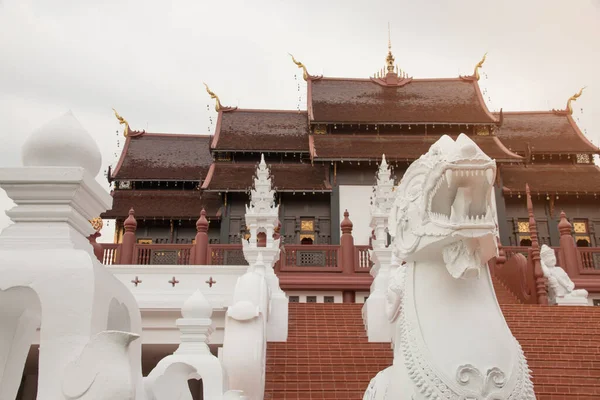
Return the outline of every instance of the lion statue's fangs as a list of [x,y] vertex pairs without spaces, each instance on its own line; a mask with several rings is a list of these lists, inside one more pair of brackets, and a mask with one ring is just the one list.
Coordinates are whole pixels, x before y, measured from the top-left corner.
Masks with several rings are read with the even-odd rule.
[[443,400],[535,400],[528,366],[520,346],[508,328],[496,299],[487,264],[497,253],[496,239],[497,228],[493,189],[497,165],[467,136],[462,134],[455,140],[445,135],[432,145],[429,151],[409,166],[397,189],[389,220],[394,255],[407,263],[395,270],[389,281],[386,312],[394,327],[394,363],[371,381],[364,396],[364,400]]

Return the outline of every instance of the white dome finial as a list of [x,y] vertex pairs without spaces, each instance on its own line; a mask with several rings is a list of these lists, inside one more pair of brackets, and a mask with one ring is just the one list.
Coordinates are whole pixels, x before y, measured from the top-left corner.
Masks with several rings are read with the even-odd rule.
[[96,176],[100,170],[102,161],[101,153],[96,142],[70,111],[36,130],[29,136],[22,148],[22,161],[24,166],[59,167],[81,167],[87,170],[92,176]]
[[200,290],[196,290],[185,302],[181,310],[183,318],[189,318],[196,319],[205,318],[207,319],[212,317],[213,309],[209,302],[205,297]]

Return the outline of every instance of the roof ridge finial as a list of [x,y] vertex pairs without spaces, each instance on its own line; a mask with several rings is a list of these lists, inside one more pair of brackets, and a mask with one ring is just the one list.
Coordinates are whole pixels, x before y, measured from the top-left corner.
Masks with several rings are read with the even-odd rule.
[[124,137],[127,137],[129,132],[129,123],[121,116],[118,113],[114,108],[111,109],[114,111],[115,116],[119,122],[120,125],[125,125],[124,131],[123,133]]
[[210,89],[207,85],[207,84],[203,82],[203,83],[206,88],[207,93],[208,93],[213,100],[214,98],[216,102],[215,106],[215,110],[218,112],[222,109],[222,105],[218,96],[213,92]]
[[291,53],[287,53],[291,56],[293,62],[300,68],[303,70],[303,79],[307,82],[310,76],[305,66],[302,62],[297,61]]
[[567,111],[572,115],[573,113],[572,102],[577,100],[582,94],[583,90],[587,87],[584,87],[580,89],[578,93],[575,94],[568,99],[567,106]]
[[394,73],[394,68],[395,70],[394,63],[395,59],[392,53],[391,48],[391,33],[390,24],[388,21],[388,53],[386,59],[386,64],[387,74]]
[[483,55],[482,59],[479,62],[475,67],[473,76],[478,80],[480,79],[479,70],[483,65],[486,59],[488,52],[487,52]]

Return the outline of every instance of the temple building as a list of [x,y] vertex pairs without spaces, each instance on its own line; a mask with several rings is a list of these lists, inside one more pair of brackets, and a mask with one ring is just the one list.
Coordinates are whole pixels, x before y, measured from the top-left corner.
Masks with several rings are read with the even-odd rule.
[[280,232],[284,244],[339,244],[342,213],[347,209],[353,217],[355,244],[367,245],[371,236],[368,213],[360,212],[370,198],[377,165],[384,153],[398,181],[410,163],[422,155],[442,135],[468,134],[499,166],[495,192],[501,243],[506,246],[530,245],[527,209],[524,202],[525,184],[530,184],[541,243],[557,247],[559,240],[558,221],[563,209],[572,221],[577,246],[600,246],[600,212],[597,201],[600,191],[600,172],[593,159],[600,150],[585,137],[572,117],[572,103],[581,95],[581,91],[568,99],[565,109],[541,111],[510,111],[490,112],[485,104],[479,84],[479,72],[485,57],[476,66],[472,75],[453,78],[415,79],[397,67],[390,47],[384,68],[369,78],[334,78],[311,75],[302,63],[291,57],[302,73],[307,86],[306,111],[245,109],[228,107],[207,87],[208,94],[215,100],[218,117],[214,135],[187,135],[134,131],[123,118],[116,114],[125,129],[126,141],[118,163],[107,177],[114,185],[114,207],[101,217],[116,219],[115,241],[120,242],[129,208],[134,206],[138,222],[137,243],[191,243],[196,233],[195,223],[202,208],[208,213],[210,244],[238,244],[247,234],[244,215],[250,183],[262,153],[270,166],[280,208]]

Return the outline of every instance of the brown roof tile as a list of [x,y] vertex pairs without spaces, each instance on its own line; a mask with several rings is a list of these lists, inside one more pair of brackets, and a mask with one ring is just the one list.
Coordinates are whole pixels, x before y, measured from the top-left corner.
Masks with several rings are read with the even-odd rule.
[[485,107],[477,82],[473,80],[453,79],[415,79],[401,87],[385,87],[369,80],[325,78],[309,82],[309,108],[312,112],[311,117],[313,122],[422,123],[480,123],[487,124],[496,123],[496,119]]
[[194,190],[189,191],[177,190],[115,190],[113,193],[113,208],[102,215],[102,218],[123,218],[127,216],[130,208],[134,207],[136,218],[168,217],[169,218],[198,218],[202,207],[204,207],[209,217],[220,216],[221,198],[217,193],[204,193]]
[[532,153],[563,153],[600,153],[599,149],[588,141],[579,130],[571,116],[564,113],[549,112],[512,112],[504,113],[502,125],[497,133],[499,137],[506,146],[514,151],[525,154],[529,143]]
[[[301,164],[275,164],[269,165],[273,179],[273,184],[277,191],[330,191],[332,186],[326,181],[328,170],[326,166],[322,165]],[[214,163],[208,178],[204,183],[202,189],[209,191],[245,191],[252,186],[257,165],[253,163],[223,163]]]
[[503,185],[506,192],[525,192],[525,183],[529,184],[532,193],[540,192],[541,193],[563,193],[567,192],[584,194],[585,192],[592,193],[600,193],[600,169],[596,166],[592,164],[580,165],[546,165],[530,164],[526,166],[502,166],[500,170],[503,181]]
[[[384,153],[389,160],[412,160],[416,159],[428,151],[431,145],[440,138],[440,135],[347,135],[311,135],[311,141],[314,145],[313,160],[363,159],[379,159]],[[495,136],[470,136],[488,156],[499,161],[521,161],[520,157],[508,151]],[[457,135],[448,135],[456,139]]]
[[112,175],[112,179],[141,180],[185,180],[196,181],[204,178],[213,160],[210,151],[210,144],[211,136],[205,135],[147,134],[135,137],[128,137],[119,162]]
[[252,110],[236,110],[228,112],[220,113],[217,130],[212,143],[212,148],[218,150],[231,150],[250,151],[254,150],[269,151],[291,151],[308,152],[308,120],[306,111]]

